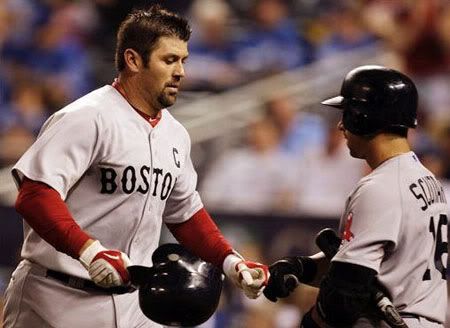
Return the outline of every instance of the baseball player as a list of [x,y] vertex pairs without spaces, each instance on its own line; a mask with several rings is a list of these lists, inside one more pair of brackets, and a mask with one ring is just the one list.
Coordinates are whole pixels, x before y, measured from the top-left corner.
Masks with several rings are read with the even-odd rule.
[[4,323],[4,328],[35,327],[159,327],[144,316],[139,308],[137,292],[130,288],[127,267],[131,264],[151,266],[151,255],[158,245],[162,223],[166,224],[179,242],[193,253],[223,269],[224,273],[251,298],[258,297],[268,277],[267,267],[257,263],[245,261],[232,248],[222,235],[203,206],[196,188],[197,177],[190,158],[190,140],[187,132],[166,109],[175,103],[184,71],[183,65],[188,55],[187,44],[191,31],[186,19],[154,5],[151,9],[132,12],[122,23],[117,34],[116,64],[119,74],[113,85],[107,85],[88,94],[52,115],[43,126],[37,140],[16,164],[12,172],[19,188],[16,209],[24,218],[24,242],[21,253],[22,260],[14,272],[7,290]]
[[382,285],[406,324],[410,327],[443,327],[447,305],[447,293],[446,282],[448,206],[442,187],[431,172],[423,166],[408,144],[407,137],[408,128],[416,128],[417,91],[414,84],[408,77],[397,71],[378,66],[361,66],[348,73],[343,83],[340,96],[326,100],[322,104],[338,108],[344,112],[338,127],[344,134],[352,157],[366,160],[373,171],[359,182],[348,198],[340,224],[341,245],[330,264],[325,260],[323,252],[310,257],[286,257],[270,266],[271,277],[264,293],[272,301],[287,296],[294,286],[284,283],[291,273],[301,282],[321,287],[316,304],[304,317],[302,323],[303,327],[385,327],[386,323],[378,318],[371,295],[375,284]]

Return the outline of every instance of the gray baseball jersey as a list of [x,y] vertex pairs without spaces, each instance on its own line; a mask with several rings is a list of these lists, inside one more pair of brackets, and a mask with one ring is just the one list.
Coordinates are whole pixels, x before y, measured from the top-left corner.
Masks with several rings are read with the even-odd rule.
[[[105,86],[88,94],[52,115],[44,125],[37,140],[13,168],[13,175],[18,182],[25,176],[31,179],[45,183],[59,192],[76,221],[91,237],[99,240],[105,247],[126,252],[134,264],[151,265],[151,255],[158,245],[162,222],[174,223],[186,221],[203,206],[196,189],[197,177],[190,158],[190,139],[186,130],[167,110],[163,110],[161,120],[154,128],[135,111],[116,89],[111,86]],[[89,279],[88,273],[77,260],[57,251],[37,235],[35,231],[25,224],[22,256],[47,268]]]
[[359,182],[349,197],[341,220],[340,231],[343,240],[340,248],[333,261],[346,262],[364,266],[378,271],[378,280],[385,286],[392,297],[394,305],[402,312],[416,314],[440,322],[444,322],[447,308],[446,267],[447,259],[447,220],[448,208],[443,189],[432,173],[423,166],[412,151],[387,160]]

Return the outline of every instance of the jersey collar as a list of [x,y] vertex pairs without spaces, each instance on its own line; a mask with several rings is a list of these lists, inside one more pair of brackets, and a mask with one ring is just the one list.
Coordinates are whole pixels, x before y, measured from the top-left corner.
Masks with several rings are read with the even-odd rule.
[[155,127],[161,119],[162,115],[162,111],[159,111],[156,117],[155,118],[151,118],[148,114],[141,111],[135,107],[129,102],[123,89],[118,79],[116,78],[115,78],[112,84],[112,88],[113,86],[122,96],[135,111],[148,122],[149,122],[152,127]]

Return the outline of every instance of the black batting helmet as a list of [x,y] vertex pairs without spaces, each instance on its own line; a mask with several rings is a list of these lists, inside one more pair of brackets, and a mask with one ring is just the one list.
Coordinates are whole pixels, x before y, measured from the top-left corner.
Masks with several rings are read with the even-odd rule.
[[342,109],[343,113],[342,123],[345,129],[356,135],[369,136],[393,127],[414,128],[417,126],[417,115],[418,95],[416,87],[411,79],[398,71],[380,66],[370,65],[366,65],[355,68],[347,74],[342,84],[340,95],[323,101],[322,104]]
[[221,293],[223,281],[221,270],[209,263],[203,261],[178,244],[164,244],[155,250],[152,256],[154,267],[134,266],[128,267],[131,283],[139,288],[139,302],[142,312],[151,320],[166,326],[196,326],[208,320],[215,311],[218,305]]

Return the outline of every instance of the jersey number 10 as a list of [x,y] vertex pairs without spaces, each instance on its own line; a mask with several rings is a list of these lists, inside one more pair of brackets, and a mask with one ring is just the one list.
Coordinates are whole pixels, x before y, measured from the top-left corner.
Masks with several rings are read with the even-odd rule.
[[[438,223],[436,228],[433,217],[430,218],[429,233],[430,231],[435,242],[434,261],[434,266],[441,274],[442,279],[446,279],[446,263],[444,263],[443,256],[446,252],[448,255],[448,248],[447,250],[448,242],[443,242],[443,227],[447,228],[448,219],[446,215],[440,214]],[[425,272],[423,276],[423,280],[431,280],[431,273],[429,267]],[[447,238],[447,229],[444,229],[446,236]]]

